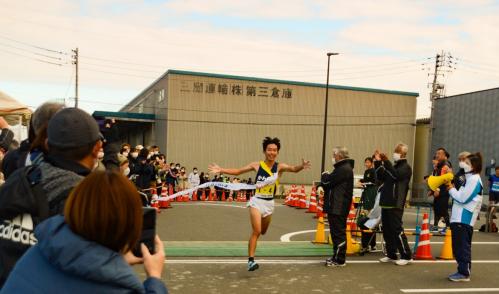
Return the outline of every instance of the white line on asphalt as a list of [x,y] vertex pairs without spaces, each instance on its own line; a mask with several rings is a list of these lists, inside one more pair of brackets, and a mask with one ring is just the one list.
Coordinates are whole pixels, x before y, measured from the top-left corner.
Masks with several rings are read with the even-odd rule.
[[[231,259],[170,259],[165,261],[165,263],[172,264],[246,264],[248,260],[244,259],[239,259],[235,260]],[[265,264],[281,264],[285,265],[292,264],[314,264],[321,263],[324,261],[321,259],[310,260],[296,259],[258,259],[258,263]],[[453,260],[417,260],[412,262],[415,264],[453,264],[456,262]],[[377,260],[352,260],[346,262],[349,264],[376,264],[381,263]],[[499,260],[473,260],[472,263],[475,264],[499,264]]]
[[446,288],[442,289],[400,289],[401,292],[406,293],[450,293],[477,292],[499,292],[499,288]]
[[228,204],[218,203],[214,202],[210,203],[206,203],[200,202],[202,203],[193,202],[195,203],[172,203],[172,206],[190,206],[194,205],[199,206],[220,206],[227,207],[240,208],[244,209],[247,207],[245,206],[234,205]]
[[[280,237],[280,241],[283,242],[301,242],[299,241],[291,241],[291,238],[294,236],[307,233],[314,233],[317,231],[315,230],[304,230],[302,231],[298,231],[285,234]],[[475,245],[499,245],[499,242],[495,242],[491,241],[490,242],[484,241],[473,241],[472,244]],[[444,244],[444,242],[442,241],[432,241],[429,243],[434,244]],[[411,244],[416,243],[412,241],[408,243]],[[329,229],[325,229],[325,231],[329,231]],[[304,242],[309,242],[307,241],[306,241]],[[378,242],[376,243],[381,243],[379,242]]]

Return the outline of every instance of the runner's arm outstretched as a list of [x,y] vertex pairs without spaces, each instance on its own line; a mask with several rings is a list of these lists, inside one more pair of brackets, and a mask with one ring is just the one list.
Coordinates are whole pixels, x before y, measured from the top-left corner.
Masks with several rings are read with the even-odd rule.
[[238,175],[252,171],[256,171],[259,167],[259,163],[257,162],[253,162],[241,168],[237,169],[222,168],[215,163],[211,164],[208,168],[210,173],[217,174],[219,173],[222,174],[234,175]]
[[282,172],[292,172],[296,173],[301,171],[301,170],[310,168],[311,166],[311,165],[310,161],[302,159],[302,163],[303,164],[294,166],[283,163],[279,164],[279,171]]

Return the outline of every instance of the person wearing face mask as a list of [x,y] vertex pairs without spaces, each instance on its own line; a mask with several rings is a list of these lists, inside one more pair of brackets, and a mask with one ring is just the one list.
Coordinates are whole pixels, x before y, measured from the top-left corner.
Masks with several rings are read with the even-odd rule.
[[135,169],[138,163],[138,158],[139,152],[140,151],[135,148],[132,148],[128,156],[130,171],[131,175],[136,174]]
[[333,155],[332,162],[335,169],[330,173],[324,172],[321,177],[321,185],[324,189],[325,193],[324,202],[324,211],[327,215],[333,244],[333,256],[325,261],[326,267],[340,267],[345,266],[346,254],[347,247],[346,240],[346,233],[347,217],[351,206],[353,194],[353,184],[354,178],[353,174],[354,160],[349,158],[348,150],[344,147],[337,147],[333,149]]
[[101,148],[98,153],[98,154],[97,160],[94,166],[93,171],[105,171],[106,169],[103,162],[104,156],[104,150]]
[[130,173],[129,161],[128,160],[124,155],[119,154],[118,157],[120,172],[122,174],[127,177],[129,177]]
[[[28,236],[28,240],[19,240],[11,235],[1,234],[0,239],[0,288],[18,260],[28,248],[35,244],[34,230],[40,222],[51,216],[63,213],[64,203],[70,192],[94,167],[103,144],[103,137],[99,130],[97,122],[87,113],[80,109],[74,108],[65,108],[55,113],[48,123],[47,132],[47,147],[48,152],[41,163],[19,169],[10,176],[0,190],[0,225],[6,227],[14,223],[21,223],[19,229],[23,235]],[[27,181],[32,185],[27,188],[23,183]],[[38,199],[34,203],[33,199]]]
[[[198,174],[198,170],[195,166],[192,171],[188,176],[189,189],[197,186],[200,185],[200,175]],[[190,197],[192,201],[192,193],[189,197]]]
[[187,183],[188,176],[185,170],[185,167],[181,167],[179,171],[178,178],[178,191],[181,191],[187,189],[187,187],[188,181]]
[[459,169],[455,175],[454,176],[453,183],[455,187],[459,190],[460,187],[464,186],[464,185],[466,181],[465,172],[463,166],[465,160],[467,156],[468,156],[472,153],[466,151],[462,151],[464,152],[459,153],[458,157],[459,165]]
[[[445,184],[444,184],[439,187],[432,193],[434,197],[434,201],[433,205],[434,209],[434,224],[431,230],[434,231],[439,231],[439,223],[441,219],[445,223],[445,227],[439,232],[444,235],[445,235],[446,228],[450,226],[449,217],[449,197],[450,197]],[[435,156],[438,162],[435,169],[433,173],[434,176],[441,176],[447,173],[452,173],[452,165],[448,160],[450,156],[448,152],[443,147],[437,149]]]
[[[396,145],[393,155],[394,164],[390,161],[386,155],[377,149],[374,154],[374,161],[376,172],[376,178],[380,185],[378,190],[380,194],[379,206],[381,207],[381,219],[383,230],[383,237],[386,243],[387,256],[383,257],[379,261],[383,263],[389,262],[393,262],[397,265],[406,265],[412,262],[412,255],[402,224],[402,219],[407,195],[409,188],[409,183],[412,176],[412,169],[407,161],[408,145],[401,143]],[[401,254],[398,260],[397,252]]]
[[473,227],[480,211],[482,200],[483,185],[480,176],[482,169],[482,155],[478,152],[467,156],[465,160],[460,165],[465,173],[466,181],[464,185],[458,189],[451,183],[446,187],[453,201],[450,223],[450,228],[452,232],[452,250],[455,258],[458,265],[457,272],[447,277],[450,281],[461,282],[465,282],[470,281],[471,271],[471,247],[472,243]]

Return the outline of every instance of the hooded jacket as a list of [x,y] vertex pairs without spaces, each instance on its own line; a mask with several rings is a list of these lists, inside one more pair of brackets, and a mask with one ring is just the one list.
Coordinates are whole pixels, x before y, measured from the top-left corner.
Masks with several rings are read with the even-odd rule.
[[409,183],[412,176],[412,170],[406,159],[402,158],[393,165],[389,160],[381,161],[375,161],[376,175],[377,180],[381,183],[379,190],[381,194],[379,203],[382,208],[392,208],[403,209],[405,205],[407,195],[409,188]]
[[344,216],[347,216],[349,212],[353,195],[353,185],[354,177],[353,172],[354,164],[354,160],[348,158],[337,162],[334,165],[334,170],[330,173],[324,172],[321,177],[321,185],[323,186],[325,194],[324,206],[324,210],[326,213]]
[[34,228],[47,217],[62,213],[66,199],[71,190],[91,171],[75,162],[49,155],[46,160],[38,165],[17,169],[0,189],[0,288],[17,261],[32,245],[36,244],[36,239],[34,235]]
[[56,216],[46,220],[36,228],[35,233],[38,240],[38,244],[29,249],[25,255],[19,260],[0,293],[70,293],[74,294],[81,293],[167,293],[166,286],[157,278],[148,278],[143,285],[135,274],[133,269],[120,254],[95,242],[89,241],[73,233],[64,220],[64,216]]

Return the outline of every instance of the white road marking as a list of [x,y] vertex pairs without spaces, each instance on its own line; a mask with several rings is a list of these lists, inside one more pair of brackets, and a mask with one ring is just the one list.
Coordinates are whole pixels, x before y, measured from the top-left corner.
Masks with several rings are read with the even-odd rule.
[[499,292],[499,288],[445,288],[441,289],[400,289],[401,292],[406,293],[456,293],[477,292]]
[[[170,259],[165,261],[165,263],[172,264],[247,264],[247,259],[179,259]],[[314,259],[310,260],[298,259],[258,259],[258,263],[265,264],[280,264],[287,265],[298,264],[302,265],[307,264],[317,264],[323,263],[323,259]],[[455,264],[455,260],[417,260],[412,262],[415,264]],[[347,264],[376,264],[381,263],[377,260],[347,260]],[[475,264],[499,264],[499,260],[473,260],[472,263]]]
[[226,207],[239,208],[246,209],[246,206],[237,205],[213,202],[203,202],[197,203],[199,202],[195,202],[191,203],[172,203],[172,205],[173,207],[178,206],[190,206],[194,205],[199,206],[217,206]]
[[[291,238],[297,235],[309,233],[314,233],[317,231],[315,230],[304,230],[302,231],[298,231],[285,234],[280,237],[280,241],[283,242],[300,242],[298,241],[291,241]],[[475,245],[499,245],[499,242],[488,242],[482,241],[484,242],[477,241],[473,241],[472,244]],[[431,241],[431,244],[442,244],[445,242],[441,241]],[[416,243],[412,241],[408,243],[411,244]],[[329,231],[329,229],[325,229],[324,231]]]

